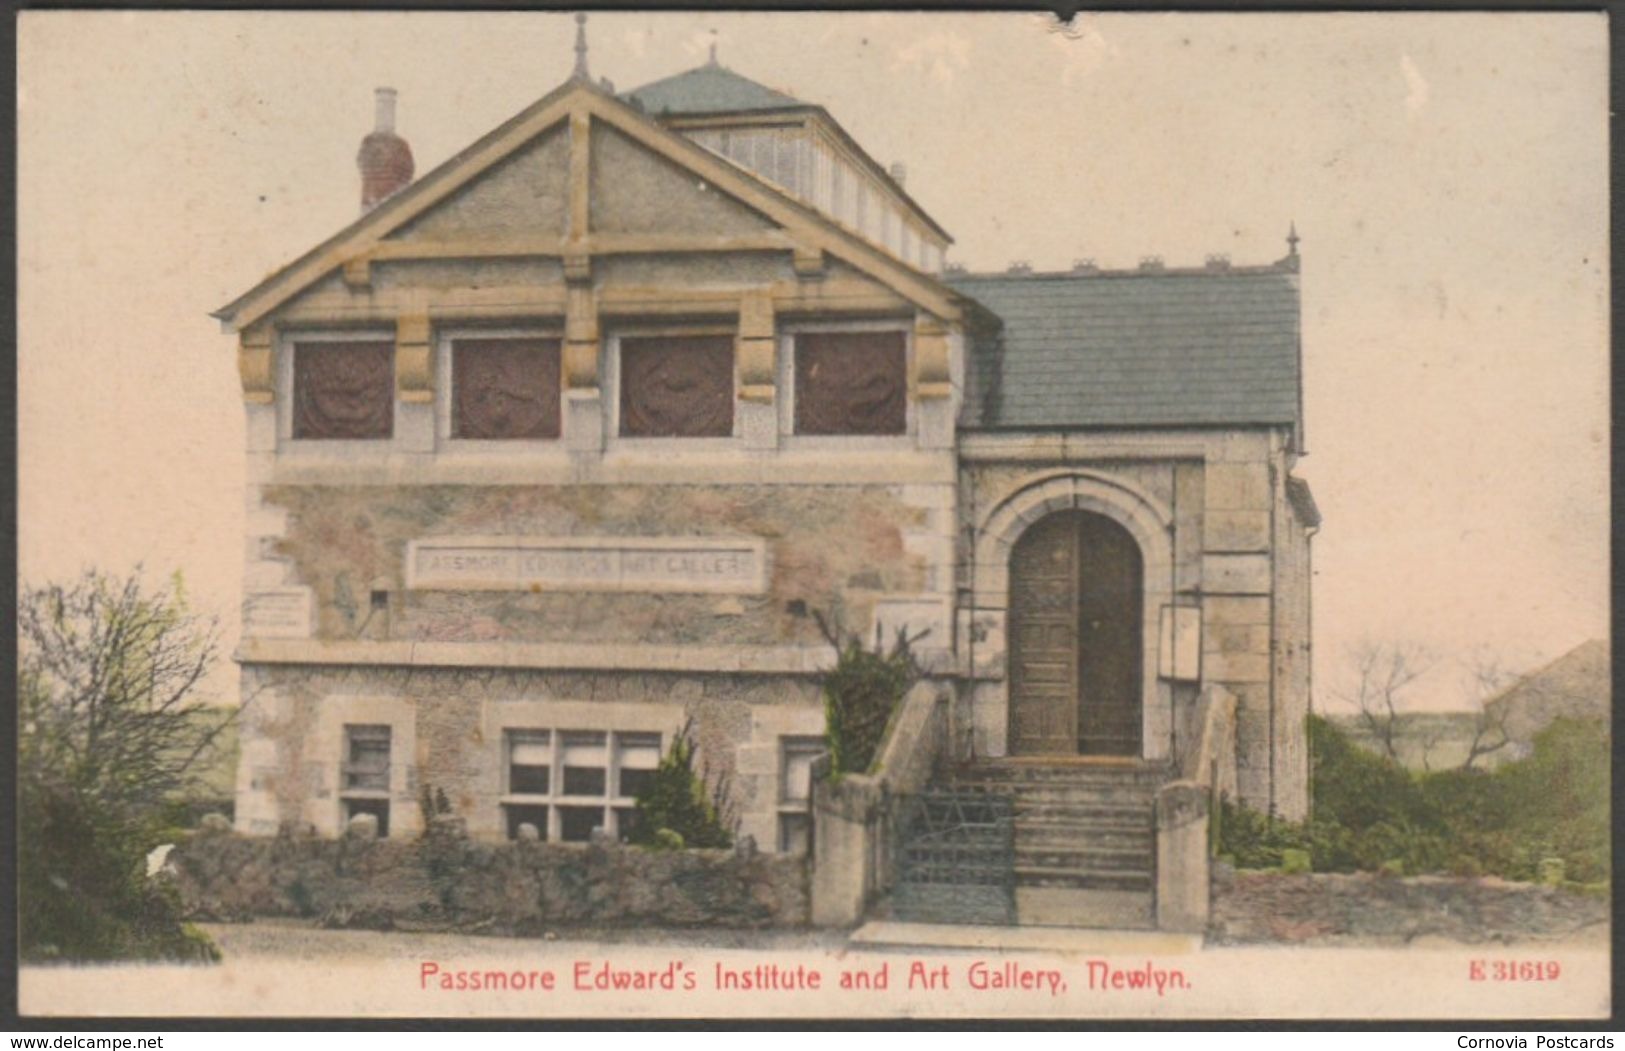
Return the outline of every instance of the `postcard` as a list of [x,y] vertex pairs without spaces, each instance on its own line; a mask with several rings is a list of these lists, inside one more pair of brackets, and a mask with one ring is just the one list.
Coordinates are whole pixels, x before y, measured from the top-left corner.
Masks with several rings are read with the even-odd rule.
[[1611,1015],[1607,24],[1600,14],[588,13],[27,11],[19,23],[20,1003],[24,1017],[1131,1019],[1596,1019]]

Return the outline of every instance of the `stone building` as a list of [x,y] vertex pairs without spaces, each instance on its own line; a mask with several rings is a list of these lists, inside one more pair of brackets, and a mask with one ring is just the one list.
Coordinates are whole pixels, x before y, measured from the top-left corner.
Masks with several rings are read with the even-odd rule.
[[1294,817],[1306,811],[1305,716],[1309,700],[1308,539],[1319,519],[1292,465],[1302,450],[1297,253],[1270,264],[969,274],[944,265],[950,236],[826,111],[732,73],[712,63],[618,96],[584,71],[414,182],[411,152],[394,130],[394,93],[380,91],[377,129],[362,144],[363,215],[215,314],[238,337],[249,463],[237,829],[263,835],[291,822],[332,836],[355,814],[373,813],[391,838],[422,828],[421,797],[442,798],[479,837],[510,837],[526,822],[554,841],[625,833],[638,786],[685,724],[712,776],[726,775],[738,825],[765,849],[805,848],[809,768],[824,726],[817,676],[833,660],[815,612],[867,634],[906,625],[929,674],[951,690],[956,757],[1117,757],[1157,770],[1179,751],[1183,716],[1205,684],[1223,684],[1237,697],[1236,788],[1248,803]]

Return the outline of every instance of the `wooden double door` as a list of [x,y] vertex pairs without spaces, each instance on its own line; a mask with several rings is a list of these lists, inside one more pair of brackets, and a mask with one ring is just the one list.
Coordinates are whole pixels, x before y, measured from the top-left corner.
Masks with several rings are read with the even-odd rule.
[[1083,511],[1062,511],[1041,520],[1025,532],[1012,551],[1009,578],[1009,754],[1018,755],[1139,756],[1142,747],[1143,563],[1138,545],[1123,527],[1103,516]]

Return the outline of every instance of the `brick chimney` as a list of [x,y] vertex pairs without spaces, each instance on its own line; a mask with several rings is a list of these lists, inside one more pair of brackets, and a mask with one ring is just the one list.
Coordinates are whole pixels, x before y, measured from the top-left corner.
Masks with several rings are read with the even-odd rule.
[[363,138],[357,157],[362,183],[362,211],[367,212],[411,182],[414,174],[414,163],[409,144],[395,133],[396,90],[388,87],[381,87],[376,90],[376,122],[374,130]]

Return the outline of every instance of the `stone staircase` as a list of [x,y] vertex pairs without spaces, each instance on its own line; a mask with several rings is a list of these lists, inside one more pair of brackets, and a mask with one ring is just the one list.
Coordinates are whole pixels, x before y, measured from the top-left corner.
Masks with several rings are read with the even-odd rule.
[[1000,759],[978,761],[953,769],[946,780],[953,791],[986,794],[1011,800],[1014,832],[1013,863],[1019,921],[1023,923],[1089,926],[1152,926],[1155,878],[1154,800],[1157,790],[1172,774],[1167,765],[1133,761]]

